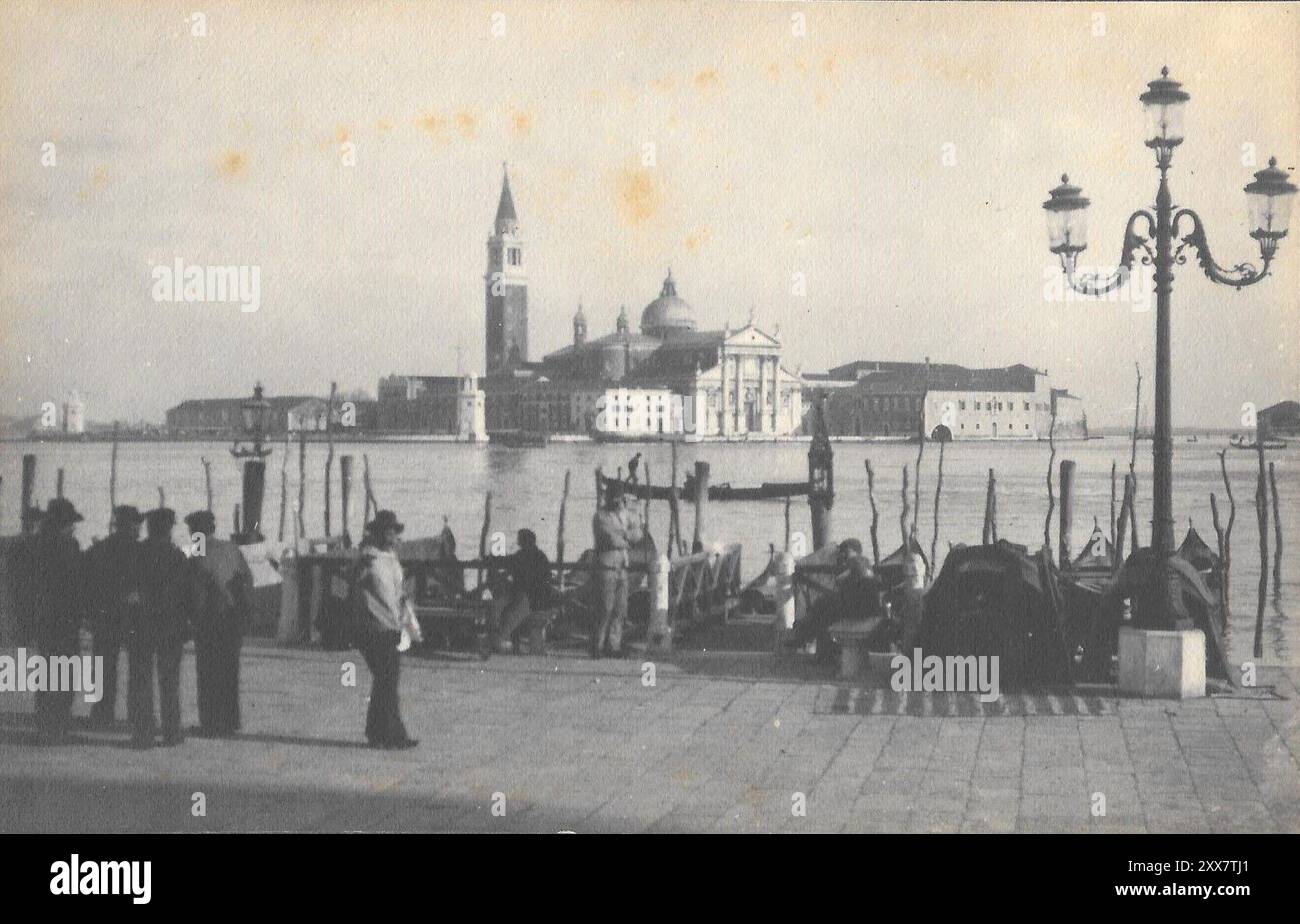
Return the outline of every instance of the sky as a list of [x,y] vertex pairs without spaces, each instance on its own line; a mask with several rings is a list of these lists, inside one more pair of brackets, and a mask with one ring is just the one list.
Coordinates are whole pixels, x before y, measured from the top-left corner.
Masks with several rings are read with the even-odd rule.
[[[1300,161],[1300,4],[950,4],[722,2],[554,3],[115,2],[0,5],[0,413],[27,415],[77,389],[92,420],[155,420],[183,398],[245,395],[259,379],[270,394],[327,393],[330,381],[373,392],[379,375],[475,372],[483,366],[483,271],[505,161],[526,244],[532,360],[571,341],[571,318],[581,300],[594,337],[610,331],[622,303],[633,319],[657,295],[668,266],[703,328],[754,322],[781,337],[787,367],[815,372],[859,358],[1039,367],[1085,401],[1091,424],[1131,422],[1135,361],[1152,381],[1155,315],[1149,279],[1121,300],[1063,300],[1040,203],[1066,170],[1092,201],[1085,265],[1114,265],[1128,214],[1153,202],[1157,180],[1137,97],[1165,64],[1193,96],[1171,177],[1175,203],[1198,210],[1220,264],[1259,259],[1247,228],[1243,186],[1273,153],[1288,170]],[[1173,293],[1174,424],[1238,427],[1242,408],[1300,396],[1300,239],[1284,240],[1270,279],[1241,292],[1211,284],[1191,261],[1178,268]],[[183,264],[256,267],[260,305],[158,301],[155,268]]]

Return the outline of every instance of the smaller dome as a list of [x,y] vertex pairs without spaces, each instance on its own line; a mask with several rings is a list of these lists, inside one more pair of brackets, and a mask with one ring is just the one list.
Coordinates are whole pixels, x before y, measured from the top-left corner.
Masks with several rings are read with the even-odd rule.
[[670,269],[664,283],[659,297],[646,306],[641,317],[641,329],[644,334],[651,336],[663,336],[669,332],[679,330],[692,331],[697,330],[692,307],[685,301],[677,296],[674,280]]

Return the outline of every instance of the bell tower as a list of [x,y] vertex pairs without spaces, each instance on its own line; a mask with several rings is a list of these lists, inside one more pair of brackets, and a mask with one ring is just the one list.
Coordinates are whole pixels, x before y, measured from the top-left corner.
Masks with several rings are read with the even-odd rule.
[[527,279],[524,258],[524,242],[519,234],[518,221],[507,172],[503,163],[503,182],[493,230],[487,242],[487,267],[484,278],[485,282],[486,321],[485,338],[486,348],[485,371],[488,376],[505,373],[528,359]]

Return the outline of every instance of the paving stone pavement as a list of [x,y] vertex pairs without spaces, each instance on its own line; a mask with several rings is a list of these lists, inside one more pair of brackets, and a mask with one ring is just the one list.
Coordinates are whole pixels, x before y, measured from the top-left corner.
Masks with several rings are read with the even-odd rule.
[[[955,832],[1300,832],[1300,669],[1264,669],[1260,683],[1275,684],[1286,700],[1210,699],[1183,702],[1119,700],[1110,714],[1005,716],[819,715],[813,708],[825,678],[760,654],[679,653],[655,665],[655,685],[646,686],[641,660],[591,662],[570,652],[489,661],[405,659],[402,678],[403,714],[420,747],[400,753],[369,750],[360,741],[370,677],[354,653],[261,648],[248,645],[243,656],[244,735],[234,740],[189,739],[182,747],[138,752],[127,747],[125,724],[113,733],[92,732],[79,724],[73,744],[43,748],[31,743],[29,694],[0,694],[0,832],[70,831]],[[182,692],[187,723],[195,717],[192,655],[186,654]],[[356,665],[356,686],[342,683],[344,661]]]

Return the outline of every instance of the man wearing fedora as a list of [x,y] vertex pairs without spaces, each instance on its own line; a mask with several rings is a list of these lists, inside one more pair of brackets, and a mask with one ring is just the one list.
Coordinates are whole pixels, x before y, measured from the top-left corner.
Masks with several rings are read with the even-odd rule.
[[111,535],[102,541],[95,543],[87,553],[92,607],[90,622],[93,635],[93,655],[103,658],[103,697],[91,708],[92,725],[110,727],[116,719],[119,654],[126,644],[128,627],[135,622],[140,603],[140,534],[143,518],[136,506],[122,505],[114,509]]
[[607,654],[617,657],[622,656],[622,637],[627,611],[629,587],[628,572],[630,549],[642,540],[641,525],[634,512],[628,509],[625,496],[622,492],[607,488],[603,510],[598,511],[593,518],[595,584],[598,592],[598,610],[589,645],[591,658],[599,658]]
[[141,605],[129,639],[130,670],[128,692],[128,710],[133,732],[133,745],[142,749],[153,747],[157,733],[154,708],[154,677],[156,672],[163,745],[172,747],[183,742],[179,696],[179,685],[184,643],[189,634],[188,617],[192,603],[192,582],[189,562],[170,537],[176,521],[175,512],[168,508],[157,508],[146,513],[147,537],[140,547],[140,583]]
[[[84,615],[86,578],[84,557],[74,535],[75,525],[83,519],[71,502],[62,497],[50,501],[41,519],[38,531],[20,546],[16,586],[18,601],[31,622],[28,627],[38,649],[46,658],[76,656],[79,652],[79,626]],[[74,694],[73,690],[51,691],[42,690],[35,693],[35,713],[38,741],[44,744],[58,744],[66,739]]]
[[372,748],[402,749],[415,747],[419,742],[409,736],[400,716],[399,694],[401,654],[398,648],[407,617],[403,570],[396,550],[404,527],[392,510],[379,510],[367,528],[360,550],[360,559],[352,593],[354,643],[362,654],[372,675],[372,684],[364,734]]
[[238,732],[241,725],[239,698],[239,672],[242,637],[251,610],[253,577],[236,543],[217,538],[215,519],[211,511],[199,510],[186,517],[185,522],[191,533],[203,535],[203,554],[194,554],[190,560],[194,578],[194,608],[192,616],[195,638],[196,681],[200,732],[207,736],[226,736]]

